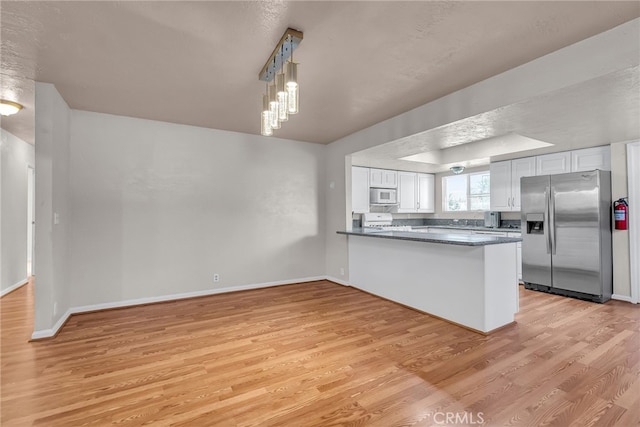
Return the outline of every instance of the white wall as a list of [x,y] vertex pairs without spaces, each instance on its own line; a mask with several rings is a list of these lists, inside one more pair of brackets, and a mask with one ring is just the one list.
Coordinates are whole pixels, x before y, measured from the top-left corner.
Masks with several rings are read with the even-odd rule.
[[27,278],[27,207],[28,203],[27,194],[27,167],[35,165],[35,156],[34,147],[1,128],[0,130],[1,141],[0,146],[0,263],[0,296],[5,294],[26,282]]
[[[69,305],[69,266],[70,262],[68,250],[70,223],[69,194],[69,133],[70,109],[52,84],[36,83],[35,91],[36,117],[35,127],[36,209],[35,244],[36,262],[34,330],[47,330],[61,320]],[[54,212],[59,215],[59,223],[54,225]]]
[[[614,296],[631,296],[630,262],[629,239],[629,230],[620,230],[612,229],[613,278],[613,292]],[[626,142],[611,144],[611,160],[612,200],[614,201],[622,197],[628,197],[627,166]]]
[[[638,18],[611,30],[562,49],[451,94],[348,136],[328,145],[327,156],[327,184],[334,183],[334,188],[327,192],[327,234],[326,238],[327,256],[327,276],[341,278],[339,269],[348,267],[347,236],[335,234],[349,226],[352,217],[347,212],[346,185],[350,184],[350,167],[345,167],[345,157],[355,152],[495,109],[596,78],[618,70],[636,66],[638,62],[637,47]],[[348,274],[343,278],[348,281]]]
[[[75,307],[257,284],[323,277],[325,264],[324,223],[321,216],[324,211],[324,146],[272,138],[73,110],[71,132],[71,244],[70,305]],[[218,284],[212,281],[214,273],[221,275]]]

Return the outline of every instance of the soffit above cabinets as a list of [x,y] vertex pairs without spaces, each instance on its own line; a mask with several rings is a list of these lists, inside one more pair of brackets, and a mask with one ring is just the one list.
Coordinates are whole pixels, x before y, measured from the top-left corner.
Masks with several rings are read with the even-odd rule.
[[474,167],[488,165],[491,160],[502,160],[603,145],[612,142],[628,141],[640,138],[640,66],[634,66],[518,103],[507,106],[352,154],[352,161],[354,165],[435,173],[448,170],[452,164]]

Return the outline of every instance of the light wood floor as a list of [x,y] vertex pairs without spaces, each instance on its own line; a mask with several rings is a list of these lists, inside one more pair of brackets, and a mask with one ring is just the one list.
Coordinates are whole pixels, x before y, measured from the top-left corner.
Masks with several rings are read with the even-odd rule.
[[73,316],[55,339],[28,343],[32,328],[32,285],[25,286],[1,299],[1,426],[155,425],[286,426],[340,425],[405,426],[457,425],[512,426],[628,426],[640,424],[640,307],[616,301],[602,305],[521,290],[521,310],[516,325],[486,337],[364,293],[328,282],[315,282]]

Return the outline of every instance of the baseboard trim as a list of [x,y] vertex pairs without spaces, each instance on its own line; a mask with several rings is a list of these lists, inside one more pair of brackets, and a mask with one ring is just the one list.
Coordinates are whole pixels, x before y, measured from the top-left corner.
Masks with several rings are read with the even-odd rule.
[[34,341],[53,338],[57,335],[67,321],[68,321],[72,314],[76,314],[70,309],[65,312],[65,313],[54,325],[51,329],[42,330],[34,331],[31,337],[30,341]]
[[325,276],[325,280],[333,282],[341,285],[350,287],[352,285],[348,282],[331,276]]
[[629,296],[614,294],[610,297],[613,299],[627,302],[632,303],[634,303],[631,297]]
[[166,302],[184,299],[201,297],[225,293],[236,292],[257,289],[324,280],[330,280],[325,276],[317,276],[303,278],[254,284],[244,285],[239,286],[213,289],[153,297],[149,297],[106,303],[73,307],[66,311],[64,315],[59,319],[51,329],[40,330],[34,331],[31,337],[32,341],[54,338],[67,321],[72,315],[99,311],[129,307],[143,305]]
[[0,297],[3,297],[8,294],[27,284],[28,282],[28,278],[25,278],[4,290],[3,289],[0,293]]

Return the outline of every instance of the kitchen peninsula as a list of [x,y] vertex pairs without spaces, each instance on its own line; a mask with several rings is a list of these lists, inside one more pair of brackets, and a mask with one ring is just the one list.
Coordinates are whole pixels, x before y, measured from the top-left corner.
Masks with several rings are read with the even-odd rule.
[[338,231],[348,237],[350,283],[354,287],[485,334],[514,322],[514,315],[519,311],[516,263],[516,243],[522,240],[518,238],[485,235],[420,233],[412,231],[383,231],[357,228],[350,231]]

